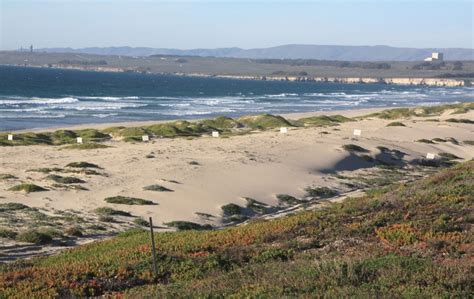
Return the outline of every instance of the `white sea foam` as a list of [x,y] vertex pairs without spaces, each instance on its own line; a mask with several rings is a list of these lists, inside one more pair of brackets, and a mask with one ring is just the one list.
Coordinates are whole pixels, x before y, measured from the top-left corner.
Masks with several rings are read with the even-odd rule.
[[75,103],[80,101],[76,98],[71,97],[57,98],[44,98],[34,97],[30,98],[24,97],[8,97],[4,98],[0,98],[0,105],[11,105],[24,104],[47,105],[52,104],[71,103]]

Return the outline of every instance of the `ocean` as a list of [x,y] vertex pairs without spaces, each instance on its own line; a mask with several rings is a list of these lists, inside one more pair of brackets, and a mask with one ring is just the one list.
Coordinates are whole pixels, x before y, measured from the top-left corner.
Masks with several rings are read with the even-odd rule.
[[222,115],[231,116],[266,113],[284,113],[318,111],[330,111],[365,108],[431,105],[474,101],[474,87],[449,87],[400,86],[379,84],[352,84],[239,80],[130,73],[109,73],[39,68],[0,66],[0,131],[54,127],[84,124],[155,120],[209,118]]

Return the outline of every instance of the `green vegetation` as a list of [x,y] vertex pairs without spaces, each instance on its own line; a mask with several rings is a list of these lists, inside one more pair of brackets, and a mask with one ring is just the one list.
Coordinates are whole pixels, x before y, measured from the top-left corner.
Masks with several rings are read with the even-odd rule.
[[51,235],[43,232],[39,232],[35,230],[31,230],[20,233],[16,236],[16,240],[20,242],[32,243],[37,244],[46,244],[52,242],[52,238],[53,239]]
[[34,184],[24,183],[17,185],[12,187],[7,190],[12,191],[22,191],[27,193],[34,192],[48,191],[48,189],[38,186]]
[[3,203],[1,204],[0,205],[0,212],[13,211],[18,210],[29,209],[29,207],[23,204],[19,203]]
[[401,122],[392,122],[388,124],[387,123],[387,127],[400,126],[405,127],[406,125]]
[[299,119],[296,123],[301,124],[305,126],[314,126],[318,127],[327,126],[331,126],[338,125],[339,123],[350,122],[348,121],[353,121],[353,119],[345,117],[341,115],[337,115],[329,116],[322,115],[320,116],[316,116]]
[[0,174],[0,180],[5,180],[16,179],[18,178],[10,174]]
[[133,223],[139,226],[149,227],[149,222],[146,220],[140,217],[133,219]]
[[0,133],[0,145],[6,146],[10,145],[14,146],[21,145],[56,145],[73,144],[77,142],[76,137],[82,137],[84,143],[105,141],[111,138],[110,136],[98,130],[92,129],[86,129],[82,130],[78,130],[74,131],[70,130],[59,130],[54,132],[36,133],[22,133],[14,134],[14,141],[8,141],[7,138],[8,133]]
[[474,124],[474,120],[467,119],[463,119],[449,118],[451,119],[446,119],[446,122],[459,123]]
[[84,162],[72,162],[68,164],[67,163],[66,167],[77,168],[95,168],[100,169],[102,168],[97,165],[92,163]]
[[458,113],[464,113],[470,110],[474,109],[472,103],[461,103],[457,104],[451,104],[435,106],[424,107],[410,108],[399,108],[384,110],[380,112],[373,113],[359,118],[377,117],[383,119],[394,119],[416,117],[423,117],[438,116],[445,112],[449,110],[454,110]]
[[108,197],[103,200],[109,203],[116,204],[136,205],[153,205],[157,204],[152,201],[138,198],[123,196],[116,196],[112,197]]
[[350,198],[340,203],[334,203],[323,209],[302,212],[272,220],[257,220],[245,225],[218,230],[199,231],[201,225],[178,222],[168,225],[192,229],[188,231],[156,233],[158,276],[153,277],[150,239],[149,232],[139,229],[123,233],[111,239],[86,245],[54,255],[0,266],[0,297],[45,298],[66,296],[89,297],[105,296],[132,298],[147,298],[190,297],[209,298],[232,297],[240,298],[299,297],[341,297],[370,298],[383,294],[403,298],[469,298],[474,291],[472,282],[473,250],[472,212],[474,201],[474,160],[439,172],[425,179],[410,183],[401,183],[387,187],[384,192],[375,192],[360,198]]
[[229,216],[238,215],[242,214],[242,207],[238,205],[231,203],[224,205],[221,208],[223,212],[224,216]]
[[50,175],[45,178],[51,180],[52,180],[60,184],[70,184],[85,183],[85,181],[81,179],[74,177],[67,177],[56,175]]
[[73,226],[75,227],[70,227],[66,229],[65,229],[64,233],[69,236],[79,237],[83,237],[83,232],[79,227]]
[[150,191],[167,192],[172,192],[174,191],[170,189],[160,185],[156,184],[152,185],[150,185],[143,188],[145,190]]
[[280,206],[281,204],[288,205],[295,205],[301,203],[302,201],[290,195],[286,194],[277,194],[276,197],[278,199]]
[[466,140],[462,143],[469,145],[474,145],[474,140]]
[[252,129],[256,129],[263,130],[281,127],[292,127],[293,125],[287,120],[283,117],[269,114],[261,114],[263,115],[249,116],[245,116],[238,118],[239,122]]
[[252,198],[251,198],[245,197],[247,198],[243,198],[247,201],[246,208],[251,210],[253,212],[259,214],[264,214],[268,212],[269,208],[267,204],[263,203]]
[[4,229],[0,228],[0,238],[9,239],[14,240],[17,236],[18,235],[17,232],[8,229]]
[[[266,114],[245,116],[235,119],[223,116],[212,119],[191,122],[185,121],[177,121],[166,123],[161,123],[148,126],[136,127],[125,127],[119,126],[107,128],[103,130],[88,129],[82,130],[59,130],[54,132],[36,133],[16,133],[13,141],[7,141],[7,133],[0,133],[0,146],[35,145],[67,145],[60,149],[81,149],[85,150],[106,148],[110,147],[96,142],[108,141],[111,137],[131,142],[141,142],[143,135],[161,138],[191,137],[191,138],[208,135],[213,131],[219,131],[223,137],[245,134],[253,130],[267,130],[282,127],[312,126],[317,127],[334,126],[342,123],[370,117],[376,117],[387,119],[408,118],[414,116],[423,117],[439,115],[448,110],[453,110],[457,113],[464,113],[470,110],[474,109],[472,103],[455,104],[430,107],[410,108],[401,108],[386,110],[354,119],[339,115],[306,117],[296,120],[288,120],[281,116]],[[469,123],[474,122],[467,119],[449,119],[446,121]],[[83,137],[84,144],[76,144],[76,137]],[[388,126],[404,125],[398,121]]]
[[338,192],[327,187],[308,187],[305,189],[306,193],[306,197],[312,197],[325,198],[337,196]]
[[95,143],[83,143],[81,144],[73,144],[62,147],[61,149],[70,149],[75,150],[73,149],[81,150],[85,150],[100,149],[109,148],[112,146],[103,145],[105,144]]
[[212,226],[208,224],[204,225],[198,224],[193,222],[183,221],[171,221],[173,222],[163,223],[167,226],[171,227],[176,228],[179,230],[207,230],[212,229]]
[[364,153],[369,152],[368,150],[357,145],[353,144],[347,144],[342,146],[343,149],[349,152],[355,152]]
[[416,141],[418,142],[432,144],[433,144],[435,143],[431,140],[427,139],[420,139]]
[[106,207],[102,207],[94,210],[98,215],[105,216],[120,216],[131,217],[132,215],[128,212],[114,209]]

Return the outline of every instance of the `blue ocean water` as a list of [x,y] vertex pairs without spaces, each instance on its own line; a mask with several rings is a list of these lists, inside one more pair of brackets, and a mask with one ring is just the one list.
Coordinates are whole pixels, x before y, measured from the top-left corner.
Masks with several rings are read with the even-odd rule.
[[400,86],[377,84],[354,84],[260,81],[154,75],[131,73],[107,73],[38,68],[0,66],[0,131],[35,128],[56,127],[79,124],[151,120],[206,118],[220,115],[235,116],[247,114],[304,112],[311,111],[326,111],[375,107],[388,107],[430,105],[445,103],[474,101],[474,88],[462,87],[449,88],[439,87]]

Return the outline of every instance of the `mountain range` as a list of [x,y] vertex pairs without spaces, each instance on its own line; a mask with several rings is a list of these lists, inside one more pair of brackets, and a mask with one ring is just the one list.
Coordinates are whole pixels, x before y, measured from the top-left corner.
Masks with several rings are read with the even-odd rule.
[[38,49],[35,51],[54,53],[75,53],[105,55],[136,56],[164,55],[183,56],[220,57],[257,59],[306,59],[329,60],[354,61],[419,61],[431,55],[432,52],[443,52],[445,60],[474,60],[474,49],[460,48],[405,48],[386,46],[381,45],[375,46],[353,46],[292,44],[266,48],[243,49],[235,47],[229,48],[203,49],[191,49],[187,50],[166,48],[134,47],[95,47],[72,49],[74,48],[46,48]]

